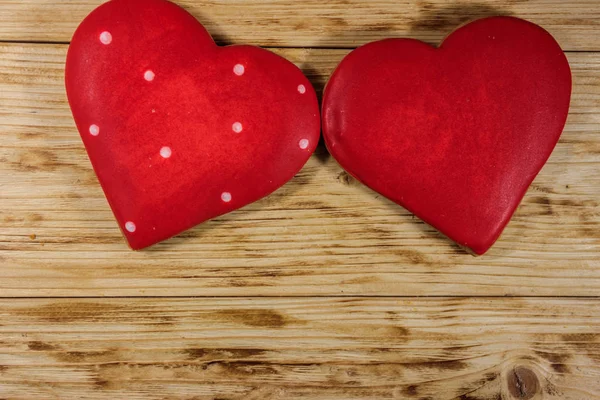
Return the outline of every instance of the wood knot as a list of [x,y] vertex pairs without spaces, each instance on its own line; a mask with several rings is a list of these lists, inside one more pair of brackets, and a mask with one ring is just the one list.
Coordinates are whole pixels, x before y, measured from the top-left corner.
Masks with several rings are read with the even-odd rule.
[[507,380],[508,388],[509,392],[513,398],[527,400],[533,398],[539,391],[540,387],[539,380],[534,372],[530,369],[522,366],[518,366],[508,373]]

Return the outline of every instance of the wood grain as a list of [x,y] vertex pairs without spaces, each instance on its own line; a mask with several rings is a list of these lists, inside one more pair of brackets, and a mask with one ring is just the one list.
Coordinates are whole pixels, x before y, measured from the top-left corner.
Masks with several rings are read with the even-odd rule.
[[[411,37],[437,44],[444,36],[466,21],[492,15],[512,15],[527,19],[544,27],[554,35],[565,50],[600,50],[600,10],[597,0],[560,1],[554,0],[512,0],[508,1],[490,0],[449,2],[445,0],[414,1],[406,0],[313,0],[293,1],[271,0],[182,0],[176,1],[200,20],[219,43],[246,43],[267,46],[292,47],[355,47],[370,41],[390,37]],[[0,0],[0,40],[24,41],[65,42],[69,41],[79,22],[102,1],[96,0],[67,1],[41,0]]]
[[[518,211],[497,244],[483,257],[472,257],[401,208],[352,180],[322,148],[293,180],[268,198],[191,230],[143,252],[132,252],[127,248],[91,168],[66,103],[63,84],[65,45],[5,44],[0,47],[0,291],[0,296],[177,296],[350,295],[498,295],[596,296],[600,289],[600,77],[600,55],[596,53],[569,53],[575,85],[569,122],[557,148],[527,194]],[[297,63],[320,90],[331,70],[348,51],[320,49],[273,49]]]
[[[66,45],[22,42],[68,42],[79,21],[102,1],[0,0],[0,399],[134,399],[257,400],[287,399],[342,400],[416,399],[421,400],[600,400],[600,51],[600,8],[597,0],[482,0],[478,1],[340,0],[177,0],[206,26],[219,44],[246,43],[268,46],[299,65],[319,91],[339,61],[352,47],[384,37],[413,37],[435,44],[464,21],[490,15],[514,15],[542,25],[553,34],[568,53],[574,76],[573,100],[567,127],[551,158],[533,184],[499,242],[484,257],[469,256],[430,227],[350,178],[321,147],[294,179],[268,198],[191,230],[143,252],[128,250],[91,168],[66,103],[63,80]],[[105,299],[92,296],[140,296]],[[154,298],[141,296],[198,296]]]
[[240,299],[90,299],[68,300],[13,299],[0,301],[0,398],[121,399],[329,399],[445,399],[478,400],[542,399],[583,400],[600,399],[600,299],[476,299],[452,298],[360,299],[356,298]]

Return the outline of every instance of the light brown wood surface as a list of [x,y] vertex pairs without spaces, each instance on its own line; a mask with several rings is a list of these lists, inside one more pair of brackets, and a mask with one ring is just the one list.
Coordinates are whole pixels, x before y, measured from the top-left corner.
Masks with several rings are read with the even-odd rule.
[[[352,180],[324,150],[320,149],[298,176],[273,195],[232,214],[214,220],[143,252],[131,252],[125,243],[100,188],[72,120],[63,88],[63,64],[67,45],[7,44],[0,46],[0,89],[2,144],[0,148],[0,182],[3,188],[0,215],[0,251],[5,267],[0,270],[0,291],[8,296],[257,295],[353,295],[598,295],[600,284],[600,53],[569,53],[575,84],[569,123],[555,151],[536,180],[504,234],[488,254],[474,258],[402,209]],[[275,49],[307,71],[317,88],[321,88],[327,76],[348,50],[304,49]]]
[[78,23],[99,1],[0,0],[0,399],[316,399],[414,399],[425,400],[600,399],[600,51],[600,3],[596,0],[570,2],[551,0],[459,2],[433,1],[397,1],[183,0],[178,2],[204,23],[219,43],[249,43],[263,45],[296,63],[320,91],[337,63],[355,46],[383,37],[412,37],[435,43],[458,25],[473,17],[498,14],[517,15],[542,25],[556,37],[567,52],[575,80],[569,120],[559,144],[496,245],[483,258],[469,255],[413,216],[350,178],[322,147],[294,179],[268,198],[139,253],[128,250],[94,175],[70,114],[62,84],[66,44]]
[[392,399],[560,399],[567,400],[600,399],[600,305],[596,299],[558,300],[488,298],[372,299],[326,298],[236,299],[156,299],[4,300],[0,302],[0,330],[1,398],[80,398],[147,399],[183,398],[192,399],[371,399],[375,400]]
[[[600,8],[597,0],[491,0],[450,2],[446,0],[265,0],[179,0],[180,4],[204,24],[218,42],[223,43],[239,42],[267,46],[290,47],[338,47],[351,48],[371,41],[388,37],[412,37],[436,43],[461,24],[472,19],[496,15],[515,15],[541,25],[552,33],[566,50],[599,51],[600,47],[598,23],[600,19]],[[91,11],[104,1],[96,0],[63,1],[47,0],[0,0],[0,38],[15,41],[69,42],[78,23]]]

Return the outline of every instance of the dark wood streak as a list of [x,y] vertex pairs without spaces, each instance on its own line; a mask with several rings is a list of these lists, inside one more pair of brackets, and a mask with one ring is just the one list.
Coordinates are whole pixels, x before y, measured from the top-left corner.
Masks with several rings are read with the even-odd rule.
[[558,215],[556,208],[559,208],[560,214],[572,214],[581,215],[582,211],[582,208],[587,209],[599,208],[599,202],[592,200],[552,199],[547,196],[526,196],[521,206],[527,206],[533,204],[542,206],[545,210],[539,215]]
[[552,203],[548,197],[541,197],[537,200],[539,201],[534,201],[534,203],[543,205],[544,210],[541,215],[553,215],[554,213],[552,205]]
[[419,18],[410,23],[410,29],[413,36],[423,31],[430,31],[443,32],[448,34],[466,22],[485,17],[503,15],[512,15],[511,11],[485,4],[462,2],[443,7],[438,7],[434,4],[426,1],[422,1],[417,3],[419,7]]
[[115,318],[121,314],[118,313],[124,311],[127,307],[121,305],[117,305],[106,303],[80,302],[68,302],[62,303],[58,302],[45,305],[38,307],[21,309],[17,312],[21,315],[31,316],[47,322],[61,323],[78,322],[87,321],[92,322],[109,318]]
[[492,382],[499,378],[500,377],[499,373],[494,372],[490,372],[485,374],[484,378],[486,382]]
[[481,398],[472,396],[471,394],[463,394],[458,397],[459,400],[484,400]]
[[338,174],[337,179],[338,181],[344,185],[349,186],[356,184],[357,182],[352,176],[345,171],[343,171]]
[[17,160],[11,163],[16,170],[26,172],[39,171],[37,170],[46,171],[54,171],[59,165],[57,158],[53,152],[47,150],[35,149],[30,149],[20,153]]
[[347,23],[346,19],[338,17],[331,17],[327,18],[327,22],[328,22],[332,25],[339,28],[344,28],[348,26],[348,21]]
[[273,310],[267,309],[227,309],[211,313],[203,314],[209,318],[213,318],[222,321],[236,323],[254,327],[277,328],[281,328],[285,326],[289,323],[295,320]]
[[483,398],[479,397],[475,397],[475,393],[479,391],[485,387],[489,387],[499,376],[499,374],[495,372],[488,372],[481,378],[471,383],[470,385],[466,385],[460,388],[458,392],[462,393],[458,399],[479,400],[494,400],[494,398],[487,397]]
[[403,389],[402,390],[402,394],[406,396],[412,397],[416,397],[418,394],[418,386],[413,384],[408,386]]
[[566,373],[570,372],[569,367],[565,364],[570,360],[571,356],[567,354],[561,354],[546,352],[539,351],[535,351],[536,354],[549,362],[551,367],[555,372],[560,373]]
[[27,218],[29,221],[36,222],[43,221],[44,219],[42,215],[38,213],[32,213],[28,215]]
[[16,157],[11,159],[2,159],[2,161],[16,170],[22,172],[34,172],[38,171],[53,172],[59,169],[63,169],[71,171],[76,171],[81,174],[88,173],[92,178],[89,183],[96,184],[96,178],[88,162],[84,161],[84,152],[81,153],[81,160],[68,161],[60,158],[59,153],[50,150],[40,149],[34,149],[28,148],[16,154]]
[[47,351],[54,350],[58,349],[58,347],[50,344],[39,341],[31,341],[28,343],[28,347],[30,350],[37,351]]
[[568,334],[562,335],[562,340],[567,343],[570,344],[577,349],[586,353],[589,358],[594,361],[600,363],[600,334],[592,333],[578,333],[576,334]]
[[437,361],[417,362],[405,364],[408,368],[421,370],[424,369],[435,369],[441,371],[448,370],[455,371],[459,371],[468,368],[468,363],[460,360],[445,360],[443,361]]
[[114,361],[118,360],[118,349],[109,349],[104,351],[78,351],[58,352],[53,356],[59,361],[65,363],[74,363],[107,362]]
[[263,355],[267,350],[251,348],[228,348],[218,349],[196,348],[189,348],[182,351],[186,355],[189,360],[210,359],[241,359],[250,358]]
[[499,392],[486,397],[476,397],[471,394],[464,394],[457,398],[460,400],[503,400],[502,398],[502,394]]

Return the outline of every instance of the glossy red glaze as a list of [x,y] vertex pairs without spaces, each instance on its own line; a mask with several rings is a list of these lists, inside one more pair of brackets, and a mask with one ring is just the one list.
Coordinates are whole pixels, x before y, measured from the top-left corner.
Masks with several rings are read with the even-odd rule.
[[244,206],[269,194],[293,177],[303,166],[317,146],[320,126],[319,110],[315,92],[308,80],[296,66],[271,52],[252,46],[217,46],[202,25],[182,8],[164,0],[112,0],[95,9],[81,24],[75,33],[68,52],[66,68],[66,88],[73,115],[93,166],[122,231],[133,249],[140,249],[170,237],[201,222]]
[[481,255],[492,246],[508,222],[532,181],[549,157],[559,138],[567,118],[571,89],[571,73],[566,57],[552,36],[540,27],[526,21],[509,17],[494,17],[475,21],[456,30],[437,49],[417,40],[389,39],[367,44],[350,53],[338,66],[325,89],[322,113],[325,142],[330,152],[347,171],[366,185],[404,207],[458,243]]

